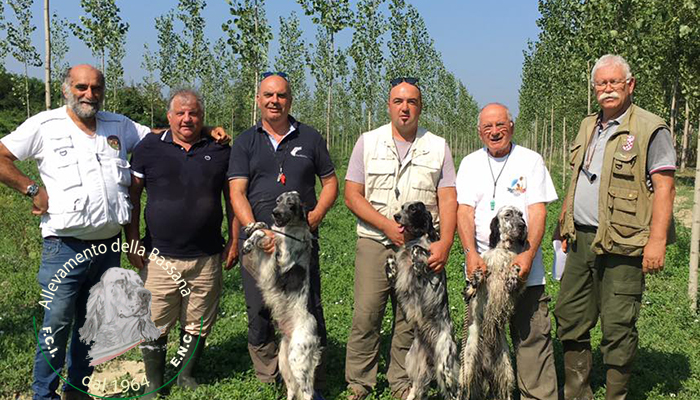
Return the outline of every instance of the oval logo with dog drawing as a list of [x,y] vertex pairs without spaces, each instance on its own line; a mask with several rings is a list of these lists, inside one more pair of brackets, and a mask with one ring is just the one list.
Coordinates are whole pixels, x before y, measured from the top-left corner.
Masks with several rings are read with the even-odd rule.
[[[153,387],[144,374],[142,364],[132,361],[115,360],[140,345],[147,347],[167,331],[167,326],[157,327],[151,317],[151,301],[152,295],[137,272],[119,267],[114,267],[106,270],[95,285],[90,288],[84,324],[78,328],[79,341],[89,347],[87,359],[90,368],[114,360],[113,364],[107,364],[104,369],[113,373],[86,375],[80,382],[87,387],[88,391],[81,390],[61,375],[49,360],[54,357],[59,347],[54,345],[56,330],[49,325],[36,330],[37,342],[45,360],[66,384],[79,391],[102,399],[119,398],[137,398],[161,389],[174,380],[189,361],[184,359],[190,347],[199,343],[191,336],[185,340],[169,363],[180,370],[178,374],[160,387]],[[170,263],[166,262],[157,249],[153,249],[147,257],[145,247],[116,240],[112,250],[136,254],[161,267],[170,277],[183,298],[191,293],[187,283]],[[77,254],[74,260],[69,260],[55,275],[47,290],[42,291],[41,305],[49,311],[60,284],[69,284],[62,281],[71,267],[107,251],[105,246],[85,250],[91,254]],[[122,372],[121,364],[127,364],[132,367]],[[131,395],[131,397],[104,397],[107,395]]]

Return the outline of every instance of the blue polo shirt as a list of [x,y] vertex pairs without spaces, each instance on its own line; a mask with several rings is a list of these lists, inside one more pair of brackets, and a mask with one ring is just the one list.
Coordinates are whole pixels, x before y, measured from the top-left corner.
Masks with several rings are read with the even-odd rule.
[[[275,149],[269,134],[263,130],[261,121],[237,137],[232,146],[228,172],[228,179],[244,178],[248,180],[247,196],[256,221],[262,221],[272,225],[272,212],[277,197],[283,192],[292,191],[299,191],[306,210],[312,210],[317,204],[315,191],[316,177],[324,178],[334,173],[334,167],[327,149],[326,143],[322,136],[313,128],[297,121],[289,115],[290,124],[292,128],[283,138]],[[284,184],[278,180],[281,168],[286,180]]]
[[147,199],[145,210],[146,232],[142,242],[148,250],[155,248],[163,255],[179,258],[193,258],[217,254],[223,250],[224,239],[221,234],[221,227],[223,219],[222,204],[222,191],[228,187],[226,177],[230,152],[230,146],[218,144],[208,136],[193,144],[189,152],[173,141],[171,132],[167,131],[161,134],[149,134],[140,142],[132,153],[131,168],[134,175],[144,180]]

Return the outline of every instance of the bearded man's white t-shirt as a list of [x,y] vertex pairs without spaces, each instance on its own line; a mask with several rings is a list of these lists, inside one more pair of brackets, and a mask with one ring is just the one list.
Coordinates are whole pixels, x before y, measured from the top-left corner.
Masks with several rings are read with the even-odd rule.
[[[528,206],[537,203],[549,203],[558,199],[557,194],[548,171],[540,154],[524,147],[514,144],[508,156],[497,158],[491,157],[485,147],[466,156],[460,164],[456,180],[457,199],[459,204],[469,205],[475,208],[475,221],[477,249],[480,254],[488,249],[491,221],[501,207],[508,205],[516,207],[523,212],[524,219],[528,223]],[[542,251],[540,246],[533,262],[526,286],[545,285],[545,277],[542,259]],[[494,203],[493,211],[491,205],[492,199]],[[494,181],[496,182],[494,197]]]

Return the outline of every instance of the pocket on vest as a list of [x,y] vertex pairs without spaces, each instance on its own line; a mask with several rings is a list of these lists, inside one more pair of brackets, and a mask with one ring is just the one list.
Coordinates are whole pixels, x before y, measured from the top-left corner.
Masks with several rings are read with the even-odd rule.
[[79,189],[74,189],[65,194],[63,198],[58,202],[61,206],[55,206],[56,212],[50,213],[50,226],[55,229],[59,229],[82,228],[88,226],[90,223],[86,210],[87,202],[87,195]]
[[[612,219],[616,219],[616,217],[623,218],[623,219],[630,218],[629,223],[637,222],[636,214],[637,210],[637,206],[638,190],[615,187],[610,186],[608,190],[610,196],[612,211]],[[625,214],[617,215],[617,211]]]
[[633,153],[621,152],[616,152],[613,156],[613,165],[612,172],[613,174],[623,178],[633,180],[634,175],[634,171],[633,169],[636,163],[637,154]]
[[56,180],[60,185],[61,189],[66,190],[79,186],[82,183],[78,165],[78,161],[75,155],[71,151],[62,156],[56,158],[57,175],[61,178]]
[[131,213],[133,206],[130,200],[130,196],[126,193],[119,191],[117,194],[117,202],[116,213],[117,221],[119,225],[124,225],[130,222]]
[[129,162],[120,158],[116,158],[114,161],[114,168],[113,172],[117,183],[122,186],[129,187],[131,183],[131,179],[130,166]]

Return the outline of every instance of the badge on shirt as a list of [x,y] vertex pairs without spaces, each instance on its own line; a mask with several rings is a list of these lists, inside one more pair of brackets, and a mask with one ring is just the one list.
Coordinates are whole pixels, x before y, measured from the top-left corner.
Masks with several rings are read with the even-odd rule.
[[518,196],[525,193],[527,189],[527,185],[525,176],[520,176],[519,178],[513,179],[510,185],[510,187],[508,187],[508,191],[516,196]]
[[627,135],[626,141],[622,146],[622,150],[626,151],[630,151],[632,149],[634,141],[635,141],[635,136],[631,135]]
[[117,151],[120,151],[121,147],[120,139],[116,136],[115,135],[111,135],[107,137],[107,142],[110,147]]

